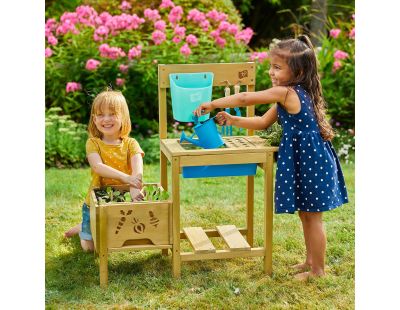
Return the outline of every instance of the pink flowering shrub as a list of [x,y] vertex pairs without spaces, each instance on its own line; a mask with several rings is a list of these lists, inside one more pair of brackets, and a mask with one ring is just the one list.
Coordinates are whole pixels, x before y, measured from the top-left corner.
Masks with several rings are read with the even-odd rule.
[[330,25],[329,35],[323,39],[321,48],[318,49],[318,57],[320,65],[321,79],[325,99],[328,105],[328,109],[332,124],[335,127],[354,128],[355,82],[355,19],[350,15],[347,20],[337,20],[334,24]]
[[[157,63],[186,63],[248,61],[248,45],[254,33],[250,28],[243,29],[234,6],[230,7],[223,1],[213,3],[213,7],[208,8],[199,1],[193,1],[193,7],[189,7],[185,0],[163,0],[150,7],[139,7],[129,0],[120,1],[88,0],[81,5],[56,17],[47,18],[45,22],[46,92],[46,107],[59,106],[75,120],[84,122],[88,120],[90,107],[89,103],[96,94],[108,86],[122,90],[137,120],[144,119],[157,119]],[[266,58],[261,55],[260,60]]]

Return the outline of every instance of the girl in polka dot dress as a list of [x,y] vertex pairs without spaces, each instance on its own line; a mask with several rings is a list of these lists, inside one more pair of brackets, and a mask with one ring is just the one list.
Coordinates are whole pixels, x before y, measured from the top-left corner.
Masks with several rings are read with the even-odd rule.
[[108,90],[97,95],[93,103],[88,127],[89,135],[86,145],[86,153],[91,169],[92,178],[87,195],[82,207],[82,223],[75,226],[64,233],[65,237],[71,237],[79,233],[81,241],[81,245],[84,251],[93,251],[94,247],[90,227],[90,215],[89,211],[90,195],[91,188],[110,185],[126,184],[130,184],[130,193],[133,200],[142,200],[143,196],[141,192],[142,185],[143,163],[143,159],[144,153],[136,140],[128,136],[131,130],[131,124],[128,107],[125,99],[121,92]]
[[307,36],[302,35],[297,38],[280,41],[270,52],[270,66],[269,73],[273,87],[264,91],[252,92],[245,92],[218,99],[208,103],[203,103],[193,112],[198,116],[209,113],[216,108],[247,106],[257,104],[275,104],[261,117],[237,117],[224,112],[219,112],[216,117],[220,124],[231,125],[244,128],[259,130],[267,128],[278,120],[283,128],[283,136],[279,147],[275,186],[275,213],[294,213],[298,211],[302,224],[306,248],[306,255],[305,262],[291,267],[299,273],[294,277],[301,280],[312,277],[325,275],[325,260],[326,238],[322,220],[323,212],[334,209],[348,202],[347,194],[343,176],[339,161],[330,141],[334,136],[334,131],[325,117],[325,104],[322,94],[321,85],[317,69],[317,61],[312,44]]

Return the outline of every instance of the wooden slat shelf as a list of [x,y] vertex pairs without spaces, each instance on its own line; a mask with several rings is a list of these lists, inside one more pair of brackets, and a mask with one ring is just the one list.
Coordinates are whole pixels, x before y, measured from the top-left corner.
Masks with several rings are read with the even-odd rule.
[[239,258],[248,257],[252,257],[265,256],[265,249],[266,248],[262,247],[251,248],[251,249],[247,251],[240,251],[222,250],[218,250],[214,253],[201,253],[199,254],[191,252],[181,252],[180,255],[181,261],[192,261],[201,260],[220,259]]
[[235,251],[241,251],[250,250],[250,246],[236,227],[235,225],[222,225],[216,227],[221,236],[224,240],[228,246],[230,250]]
[[183,228],[183,230],[186,235],[196,254],[199,253],[215,253],[216,250],[214,246],[204,231],[201,227],[185,227],[187,228]]

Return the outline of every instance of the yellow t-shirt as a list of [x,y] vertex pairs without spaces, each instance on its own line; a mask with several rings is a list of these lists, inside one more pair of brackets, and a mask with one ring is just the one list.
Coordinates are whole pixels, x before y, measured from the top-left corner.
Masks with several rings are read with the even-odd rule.
[[[98,153],[100,156],[104,164],[125,173],[130,175],[132,174],[131,161],[131,157],[139,153],[144,157],[144,153],[139,144],[134,138],[127,137],[122,139],[121,143],[117,145],[112,145],[104,143],[100,138],[89,138],[86,143],[86,156],[92,153]],[[97,174],[91,169],[92,178],[87,196],[86,197],[85,202],[89,207],[90,201],[90,192],[92,188],[110,185],[118,185],[123,183],[116,179],[102,177]]]

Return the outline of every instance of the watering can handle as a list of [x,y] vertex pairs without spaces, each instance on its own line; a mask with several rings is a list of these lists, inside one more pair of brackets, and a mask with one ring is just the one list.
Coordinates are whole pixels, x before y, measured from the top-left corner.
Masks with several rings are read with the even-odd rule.
[[197,125],[199,121],[198,119],[200,118],[196,115],[192,115],[192,120],[193,118],[194,125]]

